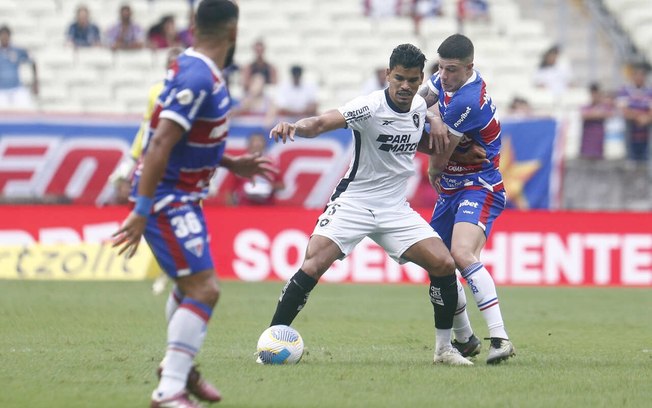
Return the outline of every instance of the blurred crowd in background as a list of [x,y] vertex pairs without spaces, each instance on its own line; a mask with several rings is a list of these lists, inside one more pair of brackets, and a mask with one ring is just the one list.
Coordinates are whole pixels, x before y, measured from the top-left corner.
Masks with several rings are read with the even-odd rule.
[[[536,71],[531,73],[531,82],[535,87],[549,91],[556,98],[562,98],[570,87],[585,87],[590,99],[577,109],[581,119],[577,152],[566,159],[564,173],[564,197],[563,208],[652,210],[652,166],[650,142],[652,131],[652,87],[650,83],[650,66],[644,59],[625,64],[623,84],[579,81],[561,45],[553,43],[541,56]],[[269,128],[281,118],[295,119],[312,115],[337,106],[319,106],[320,86],[301,63],[292,64],[286,72],[279,72],[278,61],[266,52],[266,38],[260,35],[251,46],[252,59],[227,68],[227,78],[235,96],[234,116],[253,117]],[[188,3],[188,16],[181,27],[174,14],[165,14],[153,25],[146,27],[134,18],[129,1],[118,7],[114,24],[100,28],[94,21],[92,10],[83,3],[78,4],[72,19],[62,33],[69,48],[107,48],[116,52],[150,49],[155,51],[189,47],[192,43],[192,1],[180,0]],[[13,43],[11,21],[0,21],[0,109],[33,108],[39,97],[39,73],[36,60],[25,47]],[[408,16],[413,22],[414,34],[422,33],[424,21],[430,22],[445,13],[443,0],[362,0],[364,15],[371,19],[388,19]],[[455,0],[455,16],[459,31],[464,31],[465,23],[486,24],[492,19],[491,0]],[[506,109],[498,113],[501,118],[517,120],[540,115],[530,101],[530,94],[514,95]],[[246,196],[248,191],[265,189],[268,198],[283,187],[282,178],[272,186],[235,185],[227,204],[234,205],[253,202]],[[379,65],[359,86],[359,95],[385,88],[385,67]],[[251,142],[252,148],[263,153],[268,140],[255,133]],[[607,146],[615,141],[623,150],[614,154],[608,152]],[[426,77],[438,69],[435,61],[430,63]],[[152,82],[162,79],[164,72],[161,68],[152,78]],[[494,89],[500,89],[501,83],[492,83]],[[28,67],[30,77],[26,78],[24,67]],[[265,199],[263,203],[272,204],[274,199]]]

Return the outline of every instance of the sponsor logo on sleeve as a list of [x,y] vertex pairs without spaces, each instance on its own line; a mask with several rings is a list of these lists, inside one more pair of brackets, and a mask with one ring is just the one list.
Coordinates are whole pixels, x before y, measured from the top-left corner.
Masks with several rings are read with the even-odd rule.
[[352,123],[362,121],[367,119],[371,117],[371,113],[369,107],[365,105],[361,108],[349,111],[345,111],[343,115],[348,123]]
[[193,102],[194,96],[192,90],[188,89],[183,89],[176,94],[176,98],[181,105],[188,105]]

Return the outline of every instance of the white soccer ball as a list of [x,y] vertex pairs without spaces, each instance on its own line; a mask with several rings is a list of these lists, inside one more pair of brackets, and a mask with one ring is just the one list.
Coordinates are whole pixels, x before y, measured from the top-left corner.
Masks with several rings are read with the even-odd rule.
[[267,328],[261,335],[257,344],[257,362],[263,364],[296,364],[301,360],[304,349],[304,344],[301,335],[293,327],[282,325],[277,325]]

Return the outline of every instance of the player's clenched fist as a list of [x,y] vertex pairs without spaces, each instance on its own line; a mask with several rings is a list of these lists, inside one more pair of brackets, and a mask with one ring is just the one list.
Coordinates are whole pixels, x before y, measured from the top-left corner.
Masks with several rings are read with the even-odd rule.
[[285,122],[279,122],[270,132],[270,138],[273,138],[277,143],[281,138],[284,144],[288,138],[292,141],[294,141],[294,137],[296,129],[296,125],[291,123]]

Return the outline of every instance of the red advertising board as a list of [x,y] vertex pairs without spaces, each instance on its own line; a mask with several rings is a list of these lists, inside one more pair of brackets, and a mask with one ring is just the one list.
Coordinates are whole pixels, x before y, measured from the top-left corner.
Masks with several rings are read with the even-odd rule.
[[[521,211],[506,211],[496,223],[482,259],[499,285],[516,285],[629,286],[652,287],[652,215],[645,213],[594,213]],[[320,211],[285,207],[263,208],[231,208],[210,206],[205,209],[211,238],[211,249],[220,278],[253,281],[288,279],[300,265],[310,232]],[[3,206],[0,212],[0,246],[35,243],[51,244],[56,243],[99,242],[109,239],[129,210],[121,207],[65,206]],[[344,261],[339,261],[324,275],[323,280],[333,282],[420,283],[428,281],[425,272],[411,263],[400,266],[385,255],[382,249],[370,240],[364,240]],[[428,217],[431,209],[423,209],[422,216]]]

